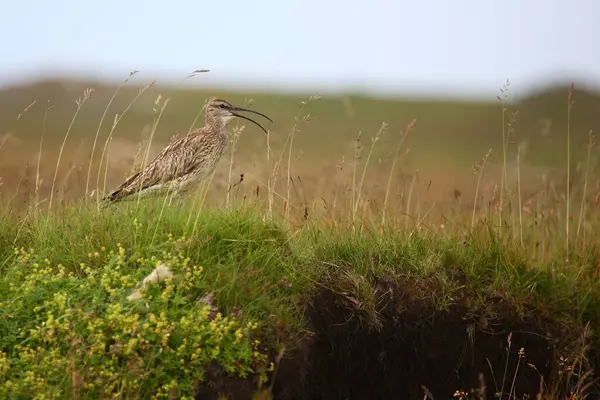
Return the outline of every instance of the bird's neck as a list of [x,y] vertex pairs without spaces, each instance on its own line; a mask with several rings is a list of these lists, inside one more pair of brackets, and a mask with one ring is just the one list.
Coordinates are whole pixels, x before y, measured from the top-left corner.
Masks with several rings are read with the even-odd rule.
[[220,118],[216,117],[207,116],[205,119],[205,127],[210,133],[220,135],[227,135],[227,122]]

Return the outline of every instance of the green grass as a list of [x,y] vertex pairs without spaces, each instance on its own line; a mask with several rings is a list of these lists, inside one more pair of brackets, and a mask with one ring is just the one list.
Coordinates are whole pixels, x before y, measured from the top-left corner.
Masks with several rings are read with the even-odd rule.
[[[349,310],[357,329],[383,330],[389,310],[382,304],[375,281],[385,278],[397,283],[411,281],[410,293],[422,306],[420,318],[425,321],[441,313],[452,313],[457,304],[492,320],[496,311],[488,299],[498,295],[525,320],[531,316],[550,319],[547,329],[563,329],[572,342],[587,322],[597,329],[600,315],[600,284],[594,279],[598,253],[593,245],[566,266],[559,255],[544,262],[532,262],[516,248],[497,243],[492,233],[479,232],[466,237],[456,234],[437,236],[423,232],[410,235],[392,224],[383,228],[367,223],[358,230],[341,223],[333,227],[309,223],[293,228],[279,220],[263,221],[261,210],[249,206],[225,211],[197,210],[188,202],[159,211],[163,203],[150,201],[138,207],[127,205],[99,212],[83,206],[32,215],[25,220],[6,214],[2,220],[0,294],[0,392],[3,398],[31,397],[44,398],[145,397],[169,393],[192,396],[196,382],[206,379],[205,370],[212,362],[243,377],[252,372],[267,380],[271,373],[273,356],[284,346],[292,355],[297,348],[299,335],[315,331],[309,316],[310,300],[326,289],[352,306]],[[137,283],[161,262],[169,266],[175,275],[174,281],[149,286],[141,301],[126,300]],[[210,321],[208,308],[197,300],[210,293],[213,303],[227,320]],[[335,309],[333,301],[316,305],[322,310]],[[598,340],[594,335],[593,345],[597,350]]]
[[[72,210],[56,215],[39,216],[16,235],[15,250],[6,244],[8,230],[3,230],[3,278],[0,284],[2,317],[0,348],[4,351],[2,397],[33,396],[62,397],[76,393],[84,398],[120,394],[129,395],[168,392],[172,381],[185,394],[192,394],[194,380],[201,379],[209,362],[214,360],[231,372],[244,376],[265,361],[258,355],[253,355],[255,338],[246,327],[258,321],[264,324],[269,314],[284,315],[284,310],[293,307],[290,296],[278,296],[272,289],[286,272],[285,245],[280,231],[242,215],[205,215],[197,222],[202,228],[189,240],[182,236],[187,214],[171,212],[164,216],[166,224],[159,224],[143,211],[106,217],[82,210]],[[160,262],[165,262],[179,278],[177,282],[160,289],[154,288],[146,294],[147,302],[136,304],[125,299],[137,283]],[[198,299],[212,291],[225,317],[237,307],[243,311],[242,317],[213,322],[209,320],[209,311]]]

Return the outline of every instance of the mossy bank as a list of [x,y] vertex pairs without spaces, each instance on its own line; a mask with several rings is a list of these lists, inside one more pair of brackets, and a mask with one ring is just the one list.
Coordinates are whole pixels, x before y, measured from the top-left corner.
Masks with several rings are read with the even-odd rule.
[[[32,212],[26,216],[4,215],[0,225],[0,398],[218,398],[221,394],[233,399],[271,396],[276,399],[343,398],[423,399],[427,395],[437,398],[491,398],[498,392],[521,399],[541,393],[547,398],[562,398],[569,393],[598,393],[593,381],[600,362],[599,340],[600,286],[596,278],[597,252],[592,245],[567,264],[561,257],[539,263],[520,255],[519,248],[497,243],[493,233],[483,228],[472,235],[431,236],[424,230],[407,232],[396,227],[308,222],[295,226],[264,218],[261,213],[248,207],[222,211],[195,211],[185,203],[166,208],[150,202],[140,206],[126,205],[101,211],[83,206],[50,212]],[[174,277],[147,287],[139,301],[127,298],[142,279],[161,263],[168,266]]]

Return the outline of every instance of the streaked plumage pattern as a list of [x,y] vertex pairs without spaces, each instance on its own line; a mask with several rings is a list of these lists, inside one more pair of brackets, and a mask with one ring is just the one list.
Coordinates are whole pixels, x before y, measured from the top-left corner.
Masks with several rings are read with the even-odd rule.
[[224,100],[215,99],[208,102],[205,113],[205,126],[192,131],[183,138],[175,139],[165,148],[142,170],[134,174],[109,194],[104,200],[114,203],[138,193],[142,196],[172,192],[176,195],[186,191],[209,176],[215,169],[228,144],[228,136],[226,128],[227,122],[235,117],[244,118],[258,125],[264,130],[260,124],[244,116],[235,113],[234,111],[250,111],[269,118],[257,112],[233,106]]

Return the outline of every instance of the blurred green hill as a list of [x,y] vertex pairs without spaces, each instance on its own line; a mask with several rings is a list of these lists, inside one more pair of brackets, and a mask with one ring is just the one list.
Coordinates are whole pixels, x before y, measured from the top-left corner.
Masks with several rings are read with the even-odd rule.
[[[304,112],[310,114],[311,121],[299,125],[294,147],[302,152],[303,157],[318,159],[342,148],[352,148],[359,131],[366,138],[373,136],[384,122],[389,123],[387,136],[394,137],[413,119],[417,120],[414,133],[407,142],[412,154],[439,159],[452,159],[457,162],[474,163],[492,147],[497,155],[501,152],[502,134],[501,103],[490,93],[490,102],[410,99],[379,99],[356,95],[327,95],[309,104]],[[26,142],[39,142],[47,104],[53,105],[47,117],[45,142],[49,145],[60,143],[76,110],[76,101],[87,87],[95,88],[93,97],[83,105],[71,132],[69,142],[74,143],[93,139],[101,117],[117,87],[88,82],[43,81],[34,84],[12,87],[0,91],[0,136],[9,133],[13,137]],[[128,110],[115,130],[114,136],[139,141],[153,123],[155,102],[159,94],[170,99],[158,126],[155,138],[158,142],[167,142],[175,133],[183,134],[187,132],[208,96],[223,97],[236,104],[243,104],[251,98],[252,107],[272,117],[275,122],[270,125],[272,145],[282,144],[293,125],[302,101],[308,96],[267,93],[251,93],[169,87],[156,85],[147,90]],[[533,164],[552,164],[563,160],[566,141],[568,87],[557,87],[517,101],[508,98],[506,122],[512,112],[519,110],[512,141],[522,146],[523,160]],[[600,130],[600,95],[575,87],[571,124],[573,149],[576,158],[584,152],[589,130]],[[143,84],[128,83],[120,91],[107,111],[100,135],[102,142],[108,133],[116,114],[121,114],[138,94]],[[253,127],[247,127],[238,148],[241,153],[264,152],[265,140]],[[33,101],[37,102],[17,121],[17,116]],[[196,126],[202,125],[201,116]]]

